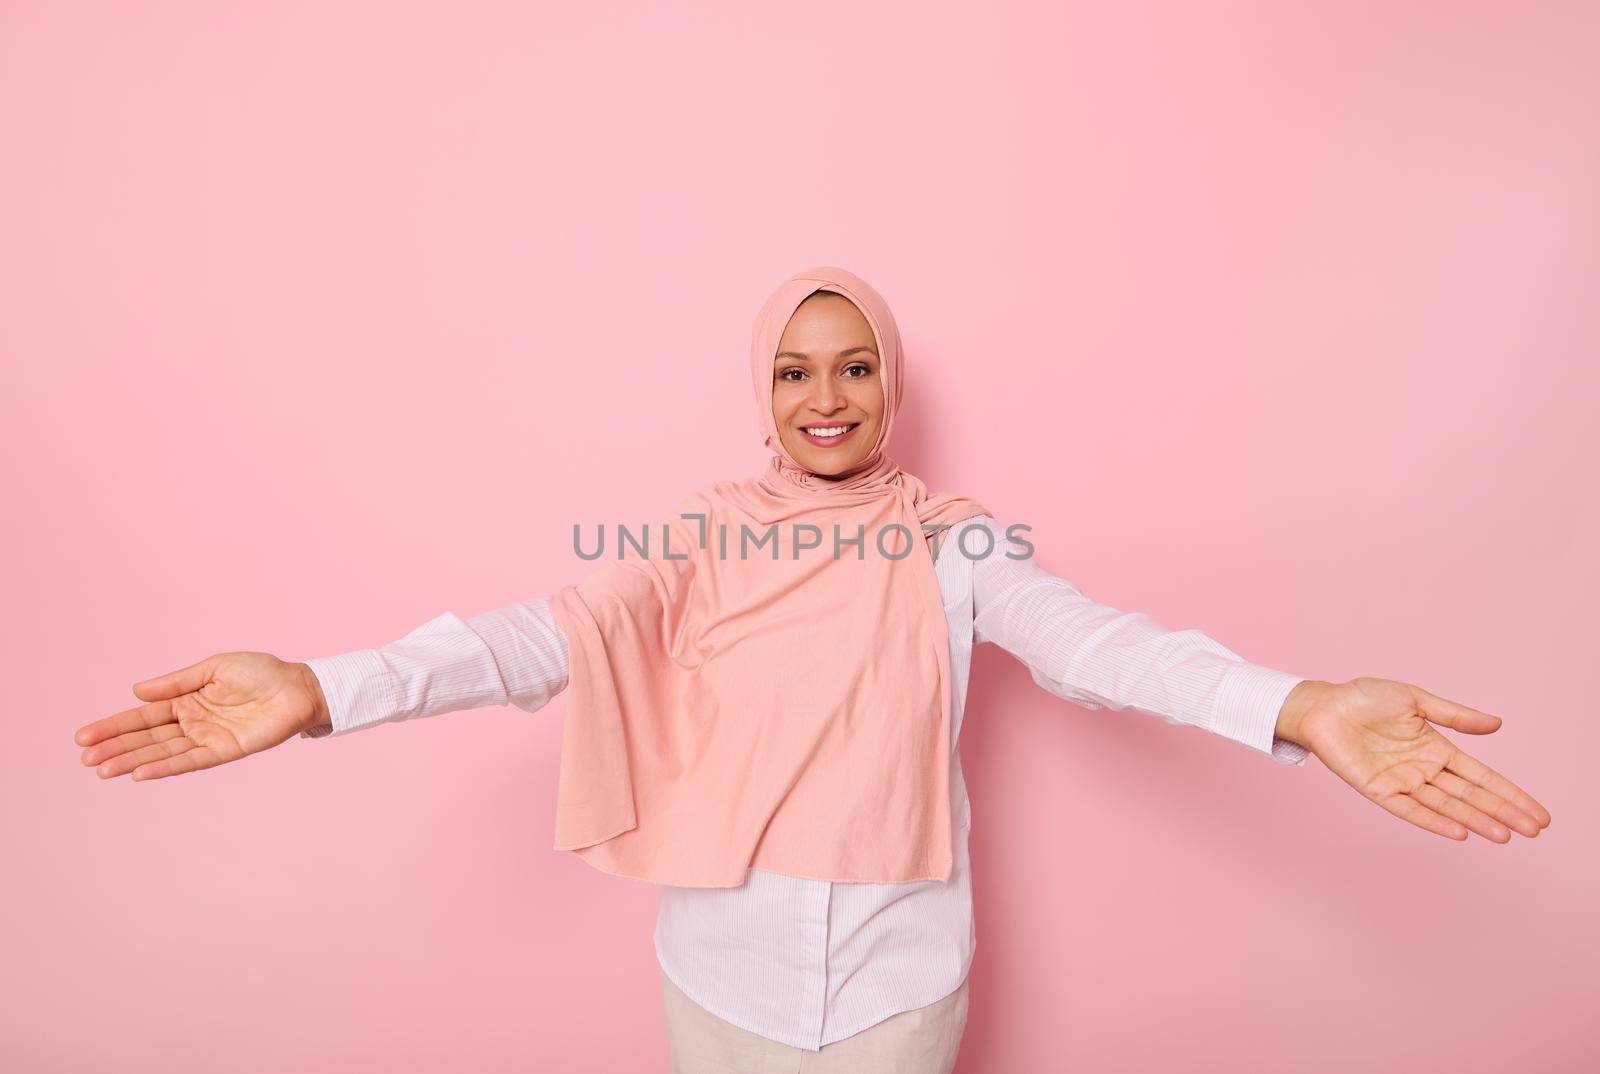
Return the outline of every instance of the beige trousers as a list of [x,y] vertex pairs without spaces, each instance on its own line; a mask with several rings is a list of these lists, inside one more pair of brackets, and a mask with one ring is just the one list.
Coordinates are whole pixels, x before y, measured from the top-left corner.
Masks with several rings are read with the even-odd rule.
[[966,981],[948,996],[924,1007],[898,1013],[861,1032],[813,1051],[783,1044],[734,1025],[703,1009],[660,972],[670,1045],[671,1074],[913,1074],[948,1074],[952,1071],[967,1018],[968,986]]

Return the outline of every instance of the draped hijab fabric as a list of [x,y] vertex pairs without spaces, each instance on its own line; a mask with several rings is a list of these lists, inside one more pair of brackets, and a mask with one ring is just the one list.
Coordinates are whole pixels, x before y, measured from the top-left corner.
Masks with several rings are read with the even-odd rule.
[[[932,493],[885,452],[905,380],[899,334],[888,305],[865,281],[840,267],[822,266],[794,274],[774,291],[755,318],[750,361],[760,430],[774,457],[758,478],[714,482],[679,502],[676,515],[647,528],[642,544],[550,597],[551,610],[569,645],[569,692],[559,776],[555,850],[569,850],[600,871],[662,884],[738,887],[749,868],[820,880],[885,883],[949,879],[952,863],[949,792],[951,714],[948,630],[929,545],[942,527],[988,511],[972,498]],[[818,290],[839,293],[859,307],[875,334],[884,406],[878,439],[860,465],[833,478],[805,470],[782,445],[772,410],[775,353],[784,329],[801,302]]]

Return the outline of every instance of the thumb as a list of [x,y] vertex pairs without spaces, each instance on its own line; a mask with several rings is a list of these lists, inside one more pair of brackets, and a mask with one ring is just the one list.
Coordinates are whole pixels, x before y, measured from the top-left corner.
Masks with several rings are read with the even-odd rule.
[[1418,711],[1431,722],[1468,734],[1487,734],[1495,731],[1503,724],[1501,718],[1442,698],[1409,683]]
[[137,682],[132,687],[134,695],[145,702],[171,699],[198,690],[211,680],[212,675],[221,658],[216,654],[199,662],[165,674]]

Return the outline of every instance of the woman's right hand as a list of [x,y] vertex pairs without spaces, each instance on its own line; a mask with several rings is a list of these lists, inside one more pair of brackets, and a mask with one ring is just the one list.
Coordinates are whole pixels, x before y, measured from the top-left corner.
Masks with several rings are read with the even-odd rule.
[[311,727],[328,722],[326,702],[318,680],[305,663],[287,663],[268,653],[233,652],[214,655],[188,667],[133,684],[134,695],[145,703],[81,727],[73,738],[83,748],[82,764],[95,767],[103,780],[132,772],[134,781],[154,779],[208,768],[269,749]]

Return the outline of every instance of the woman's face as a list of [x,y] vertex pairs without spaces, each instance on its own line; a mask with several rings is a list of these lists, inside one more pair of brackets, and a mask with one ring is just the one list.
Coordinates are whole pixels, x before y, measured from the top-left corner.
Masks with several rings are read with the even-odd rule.
[[821,292],[804,300],[789,321],[780,339],[774,365],[773,408],[775,423],[783,446],[803,468],[823,476],[834,476],[853,469],[870,453],[883,421],[884,401],[880,360],[870,324],[852,301],[834,292]]

